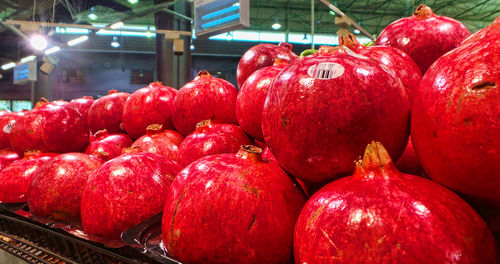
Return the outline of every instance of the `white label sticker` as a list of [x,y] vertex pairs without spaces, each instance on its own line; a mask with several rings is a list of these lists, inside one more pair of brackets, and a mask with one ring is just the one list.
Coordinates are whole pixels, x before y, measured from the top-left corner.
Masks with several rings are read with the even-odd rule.
[[9,123],[3,127],[3,132],[8,134],[11,133],[13,123]]
[[333,79],[339,77],[343,74],[345,69],[344,68],[341,64],[330,62],[324,62],[316,65],[310,66],[307,72],[309,76],[310,76],[316,79],[324,80]]

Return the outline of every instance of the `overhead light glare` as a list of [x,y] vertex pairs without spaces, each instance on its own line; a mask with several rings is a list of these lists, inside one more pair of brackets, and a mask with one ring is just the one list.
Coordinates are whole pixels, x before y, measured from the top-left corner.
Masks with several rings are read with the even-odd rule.
[[276,18],[274,23],[271,27],[275,30],[277,30],[281,28],[281,24],[279,22],[277,18]]
[[30,37],[30,45],[36,50],[43,50],[47,47],[48,43],[47,39],[42,35],[38,35],[38,34]]
[[26,57],[25,57],[20,60],[22,62],[20,63],[25,63],[29,61],[31,61],[37,58],[35,57],[37,56],[31,55]]
[[231,40],[233,37],[231,33],[232,32],[228,32],[226,35],[226,40]]
[[83,42],[87,40],[88,40],[88,36],[82,36],[80,37],[79,37],[75,39],[71,40],[67,42],[68,46],[74,46]]
[[119,48],[120,46],[120,42],[119,44],[118,39],[115,35],[113,38],[113,42],[112,40],[111,45],[113,48]]
[[353,33],[358,34],[360,34],[360,31],[357,29],[355,29],[354,28]]
[[95,8],[93,7],[92,6],[88,15],[88,18],[91,20],[96,20],[98,17],[95,12]]
[[48,54],[52,54],[57,52],[61,49],[60,48],[59,46],[55,46],[51,48],[50,48],[46,50],[45,49],[45,54],[50,55]]
[[124,24],[124,23],[120,21],[120,22],[115,23],[110,26],[111,29],[116,29],[121,28]]
[[15,62],[11,62],[6,64],[5,64],[1,66],[2,70],[7,70],[15,67],[16,65],[16,63]]
[[128,0],[129,3],[134,4],[136,4],[140,1],[138,0]]

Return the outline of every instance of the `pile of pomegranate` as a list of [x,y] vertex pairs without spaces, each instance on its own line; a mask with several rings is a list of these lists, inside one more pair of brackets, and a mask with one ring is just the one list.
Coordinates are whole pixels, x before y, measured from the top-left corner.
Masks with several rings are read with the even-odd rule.
[[112,241],[119,240],[123,232],[160,213],[163,246],[171,257],[185,263],[496,263],[495,238],[500,236],[500,16],[490,25],[472,34],[458,20],[436,14],[427,5],[420,5],[412,16],[395,21],[382,30],[374,46],[362,45],[353,34],[339,37],[339,46],[321,46],[318,50],[308,49],[296,56],[289,43],[255,45],[243,54],[236,69],[237,79],[234,85],[203,70],[191,81],[176,89],[156,81],[136,91],[112,91],[97,99],[87,96],[69,101],[41,99],[32,110],[18,112],[0,111],[0,203],[26,203],[33,215],[72,225],[80,225],[89,236]]

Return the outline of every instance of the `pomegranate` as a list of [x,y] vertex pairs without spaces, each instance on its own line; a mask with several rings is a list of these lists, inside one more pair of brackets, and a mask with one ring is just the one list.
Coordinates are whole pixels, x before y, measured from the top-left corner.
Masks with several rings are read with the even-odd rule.
[[24,158],[13,161],[0,172],[0,201],[7,203],[16,203],[27,202],[27,197],[30,184],[35,174],[40,167],[58,154],[52,153],[43,153],[39,151],[32,151],[24,153]]
[[28,204],[31,211],[34,215],[53,218],[58,221],[66,222],[75,221],[80,219],[80,211],[81,195],[90,174],[101,166],[101,162],[90,157],[89,155],[81,153],[65,153],[55,157],[41,166],[37,171],[32,179],[28,193]]
[[87,154],[92,154],[96,152],[103,152],[108,154],[106,159],[112,159],[118,156],[122,153],[122,149],[130,146],[133,142],[131,138],[127,134],[119,133],[109,133],[106,129],[96,132],[94,136],[96,138],[91,141],[89,145],[84,152]]
[[280,164],[288,172],[304,181],[320,183],[351,173],[354,169],[354,161],[363,151],[364,145],[374,139],[379,140],[388,146],[389,152],[398,158],[406,146],[409,130],[409,102],[400,80],[374,60],[340,52],[336,49],[321,47],[317,53],[288,66],[279,74],[270,90],[264,106],[262,124],[265,141]]
[[146,130],[146,134],[135,141],[131,146],[134,147],[140,147],[144,152],[148,152],[158,154],[163,156],[168,159],[179,161],[179,147],[184,138],[178,132],[171,130],[165,130],[162,125],[157,124],[153,124],[148,126]]
[[124,106],[123,113],[123,125],[128,134],[129,134],[134,138],[138,138],[146,133],[147,126],[153,124],[162,124],[165,129],[174,129],[171,117],[173,109],[173,102],[178,90],[171,87],[163,86],[161,82],[154,82],[148,86],[140,89],[131,94]]
[[396,167],[402,172],[409,174],[422,176],[426,174],[425,173],[420,162],[418,157],[417,157],[413,147],[413,145],[411,141],[411,135],[406,146],[406,147],[403,153],[399,159],[395,162]]
[[206,71],[200,71],[194,80],[188,83],[181,88],[174,100],[174,111],[172,115],[172,120],[174,125],[180,133],[185,136],[194,131],[197,123],[203,120],[210,119],[217,123],[237,123],[235,112],[235,106],[237,94],[237,90],[232,84],[225,80],[213,77]]
[[10,146],[9,137],[8,135],[11,131],[11,129],[15,120],[18,116],[24,115],[24,112],[18,112],[0,111],[0,149],[5,148],[9,148]]
[[253,47],[246,51],[239,61],[237,69],[237,85],[241,88],[244,83],[249,76],[254,72],[259,69],[264,67],[273,65],[275,59],[280,59],[291,62],[292,62],[299,57],[296,54],[292,52],[292,44],[282,42],[278,45],[268,44],[260,44]]
[[363,160],[358,161],[353,175],[331,182],[313,195],[302,209],[295,227],[294,244],[295,263],[482,263],[495,263],[495,254],[494,241],[491,233],[482,219],[466,202],[444,187],[424,178],[401,173],[396,169],[387,152],[380,143],[372,142],[366,149]]
[[245,144],[237,154],[218,154],[204,157],[192,163],[181,171],[176,177],[167,196],[162,221],[162,237],[169,254],[184,263],[289,263],[291,256],[293,229],[296,219],[304,202],[304,197],[299,189],[283,170],[261,159],[261,149]]
[[276,60],[274,66],[270,66],[259,69],[250,75],[241,87],[237,97],[236,106],[236,115],[238,122],[243,130],[251,136],[262,141],[264,140],[261,125],[262,109],[269,90],[276,77],[288,63],[288,62],[281,60]]
[[447,52],[457,47],[464,39],[470,35],[470,31],[460,22],[451,18],[444,16],[435,15],[430,7],[420,4],[411,17],[402,18],[388,25],[379,35],[375,43],[377,45],[389,46],[400,49],[410,56],[420,68],[421,72],[425,73],[429,67],[434,61]]
[[10,144],[13,150],[20,154],[29,150],[39,150],[43,152],[53,152],[60,153],[76,151],[81,151],[88,144],[89,136],[88,128],[84,118],[72,107],[68,104],[60,104],[57,102],[50,102],[38,108],[27,112],[24,115],[17,117],[15,122],[9,134],[9,138]]
[[176,162],[166,159],[160,155],[152,153],[141,152],[139,153],[128,153],[106,162],[90,176],[82,194],[81,213],[82,224],[86,233],[97,235],[108,238],[119,239],[120,234],[127,229],[162,211],[167,193],[174,178],[181,168]]
[[9,148],[5,148],[0,150],[0,171],[1,171],[8,165],[14,161],[20,158],[18,154],[10,149]]
[[74,99],[70,101],[71,106],[77,110],[84,118],[85,120],[87,119],[89,110],[91,106],[94,102],[94,100],[92,96],[84,96],[81,98]]
[[434,180],[454,190],[471,197],[500,207],[500,162],[500,108],[500,65],[497,61],[500,57],[500,37],[487,40],[485,39],[461,46],[443,56],[437,60],[424,76],[419,87],[415,101],[412,116],[412,139],[415,150],[427,174]]
[[99,130],[106,129],[110,132],[113,133],[121,132],[122,130],[120,126],[122,119],[122,115],[124,106],[126,101],[130,94],[123,92],[119,92],[116,90],[110,90],[107,95],[100,98],[95,101],[92,105],[88,111],[88,124],[91,131],[95,132]]
[[491,24],[484,28],[472,34],[464,40],[461,44],[461,45],[465,45],[473,42],[482,40],[484,38],[496,37],[496,38],[500,37],[500,16],[498,16]]
[[411,104],[413,100],[413,95],[422,77],[422,75],[418,66],[407,54],[400,50],[392,47],[382,46],[372,46],[366,47],[360,44],[352,33],[348,34],[348,35],[339,37],[339,44],[345,46],[359,54],[373,59],[387,66],[391,70],[393,70],[397,77],[403,82]]
[[241,145],[248,145],[252,143],[248,137],[239,126],[231,124],[216,124],[210,120],[204,120],[197,124],[196,131],[186,137],[179,147],[179,155],[180,165],[185,166],[202,157],[210,155],[225,153],[235,153],[239,150]]

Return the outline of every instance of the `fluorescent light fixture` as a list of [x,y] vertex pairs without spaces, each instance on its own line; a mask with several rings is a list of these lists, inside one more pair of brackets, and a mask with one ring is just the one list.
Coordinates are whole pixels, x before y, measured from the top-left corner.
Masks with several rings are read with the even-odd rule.
[[113,38],[113,42],[112,40],[111,45],[113,48],[119,48],[120,46],[120,42],[119,44],[118,39],[115,35]]
[[121,28],[124,24],[124,23],[120,21],[120,22],[115,23],[110,26],[111,29],[116,29]]
[[202,29],[204,29],[213,27],[235,20],[239,20],[240,16],[240,14],[238,13],[236,14],[235,14],[212,21],[201,25]]
[[239,9],[240,8],[238,4],[238,6],[234,6],[233,4],[233,6],[219,10],[216,11],[205,15],[200,18],[203,20],[207,20],[209,19],[218,17],[225,14],[230,13]]
[[194,50],[195,48],[194,44],[191,44],[190,46],[190,50]]
[[47,39],[42,35],[39,35],[37,34],[30,37],[30,43],[32,47],[36,50],[43,50],[47,47],[48,43]]
[[226,35],[226,40],[231,40],[232,39],[232,35],[231,32],[228,32]]
[[88,36],[82,36],[80,37],[79,37],[75,39],[71,40],[67,42],[68,46],[73,46],[83,42],[87,40],[88,40]]
[[277,30],[281,28],[281,24],[279,22],[277,18],[276,18],[274,23],[271,27],[275,30]]
[[138,0],[128,0],[129,3],[134,4],[136,4],[140,1]]
[[360,31],[357,29],[355,29],[354,28],[353,33],[358,34],[360,34]]
[[12,62],[5,64],[0,67],[4,70],[7,70],[15,67],[16,65],[16,63],[15,62]]
[[309,41],[308,37],[306,33],[305,32],[302,40],[303,43],[309,43]]
[[20,63],[25,63],[29,61],[31,61],[37,58],[35,57],[37,56],[31,55],[26,57],[25,57],[20,60],[22,62]]
[[50,54],[58,52],[60,49],[60,47],[59,46],[55,46],[51,48],[50,48],[46,50],[45,49],[45,54],[49,55]]

